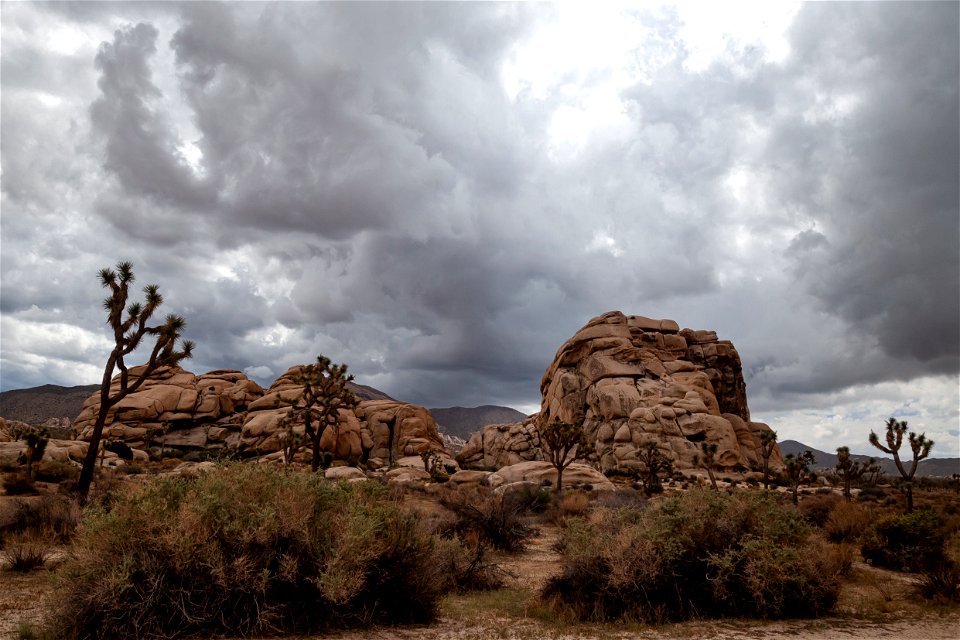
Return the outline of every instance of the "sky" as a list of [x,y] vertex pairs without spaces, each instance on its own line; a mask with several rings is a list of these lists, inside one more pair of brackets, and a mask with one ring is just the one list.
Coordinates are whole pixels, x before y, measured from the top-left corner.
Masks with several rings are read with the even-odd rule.
[[311,362],[318,353],[347,364],[357,380],[403,400],[431,407],[495,404],[536,412],[541,377],[560,345],[591,318],[611,310],[675,320],[683,327],[715,330],[741,353],[752,418],[818,449],[870,453],[867,436],[893,415],[935,441],[933,456],[960,456],[960,4],[954,2],[590,4],[2,2],[0,17],[0,389],[99,383],[110,348],[97,272],[122,260],[132,261],[138,285],[159,284],[166,312],[184,316],[196,349],[189,370],[240,369],[266,387],[292,364]]

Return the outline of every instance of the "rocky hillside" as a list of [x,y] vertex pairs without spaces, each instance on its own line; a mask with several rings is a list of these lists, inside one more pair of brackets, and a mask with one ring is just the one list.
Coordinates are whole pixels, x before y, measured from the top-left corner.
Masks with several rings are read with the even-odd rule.
[[90,395],[99,389],[99,385],[90,385],[67,387],[52,385],[45,385],[37,387],[13,390],[0,393],[0,416],[29,424],[44,424],[52,418],[61,421],[65,418],[71,421],[78,415],[83,404]]
[[[651,443],[679,469],[692,469],[703,442],[716,444],[715,465],[720,470],[742,472],[760,467],[760,435],[771,430],[767,425],[751,421],[739,354],[729,340],[720,340],[714,331],[682,329],[673,320],[659,320],[612,311],[592,319],[559,349],[541,380],[542,403],[538,420],[580,423],[596,449],[594,464],[603,470],[637,471],[642,465],[637,454]],[[534,461],[538,456],[532,421],[492,427],[474,435],[457,457],[462,465],[484,465],[505,455]],[[770,465],[775,469],[782,467],[782,455],[776,449]]]
[[526,415],[509,407],[489,405],[470,408],[458,407],[436,408],[430,409],[440,431],[447,435],[454,436],[467,440],[475,432],[480,430],[487,425],[519,422],[525,419]]

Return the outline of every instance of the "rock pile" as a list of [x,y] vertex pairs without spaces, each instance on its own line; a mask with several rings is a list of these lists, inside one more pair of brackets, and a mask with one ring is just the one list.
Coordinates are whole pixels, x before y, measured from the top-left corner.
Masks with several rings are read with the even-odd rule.
[[[680,470],[695,468],[694,457],[700,455],[702,441],[718,445],[715,460],[718,470],[742,472],[761,467],[760,435],[771,429],[766,424],[751,421],[739,354],[729,340],[719,340],[715,332],[681,329],[676,322],[622,314],[615,310],[592,319],[560,348],[541,380],[541,413],[524,422],[511,425],[493,425],[474,435],[457,458],[463,466],[501,466],[525,460],[542,460],[535,424],[555,419],[581,424],[597,451],[593,462],[604,472],[615,470],[630,472],[642,469],[637,453],[652,442]],[[782,456],[776,448],[770,462],[773,470],[782,468]]]
[[[301,367],[295,365],[279,378],[266,391],[239,371],[219,370],[198,376],[178,367],[161,369],[137,391],[110,408],[103,436],[123,440],[132,448],[144,450],[161,446],[181,450],[235,450],[244,455],[264,455],[279,451],[282,419],[300,398],[303,389],[293,381]],[[338,430],[327,429],[321,441],[321,450],[334,452],[335,459],[352,463],[363,461],[373,468],[391,463],[405,456],[417,456],[429,450],[445,455],[444,446],[428,409],[390,399],[367,388],[356,386],[354,391],[362,398],[382,398],[363,400],[354,410],[341,410]],[[73,425],[80,440],[89,440],[100,408],[99,392],[88,397]],[[304,433],[301,423],[293,425],[294,432]],[[118,390],[119,379],[115,379],[113,390]],[[131,376],[137,375],[137,369],[131,369]]]
[[[109,410],[103,437],[125,440],[132,448],[145,449],[153,445],[183,449],[233,449],[239,443],[243,417],[249,405],[264,395],[263,389],[239,371],[217,370],[198,376],[179,367],[160,368],[138,391],[126,397]],[[73,425],[78,438],[89,440],[101,405],[98,391],[87,399]],[[119,376],[113,380],[112,394],[119,390]],[[138,375],[138,367],[130,369],[131,377]]]

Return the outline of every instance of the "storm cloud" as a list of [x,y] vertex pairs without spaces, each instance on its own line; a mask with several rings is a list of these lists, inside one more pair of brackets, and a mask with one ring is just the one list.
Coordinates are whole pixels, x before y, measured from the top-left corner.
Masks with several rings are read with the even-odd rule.
[[827,449],[843,444],[865,451],[867,432],[895,414],[935,439],[939,455],[958,455],[960,343],[960,8],[954,3],[820,3],[741,6],[733,19],[693,5],[629,8],[487,3],[82,3],[5,4],[2,25],[2,255],[2,388],[96,382],[108,348],[95,272],[122,259],[133,260],[139,283],[159,283],[169,311],[184,314],[197,349],[190,369],[237,368],[267,385],[288,367],[322,354],[347,363],[360,382],[424,406],[502,404],[535,411],[540,377],[561,343],[592,317],[609,310],[675,319],[683,326],[715,329],[741,351],[753,414],[787,436]]

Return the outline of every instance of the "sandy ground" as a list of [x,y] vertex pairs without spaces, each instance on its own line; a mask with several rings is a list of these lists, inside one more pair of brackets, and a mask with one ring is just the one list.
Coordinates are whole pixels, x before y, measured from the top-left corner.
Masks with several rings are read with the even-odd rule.
[[[853,640],[891,638],[902,640],[960,640],[960,607],[918,606],[912,594],[912,577],[856,564],[850,584],[845,585],[836,617],[807,620],[764,622],[747,620],[700,621],[654,627],[635,625],[562,625],[540,619],[525,604],[550,576],[559,570],[559,557],[552,548],[559,532],[554,526],[543,526],[524,553],[502,557],[503,566],[512,574],[504,591],[481,595],[450,596],[443,604],[439,621],[429,626],[392,627],[333,633],[310,637],[343,640],[659,640],[695,639],[712,640],[736,640],[789,638],[796,640]],[[0,639],[17,638],[20,623],[38,624],[42,622],[43,600],[54,595],[47,571],[22,574],[0,570]],[[311,640],[304,637],[287,636],[287,640]]]

